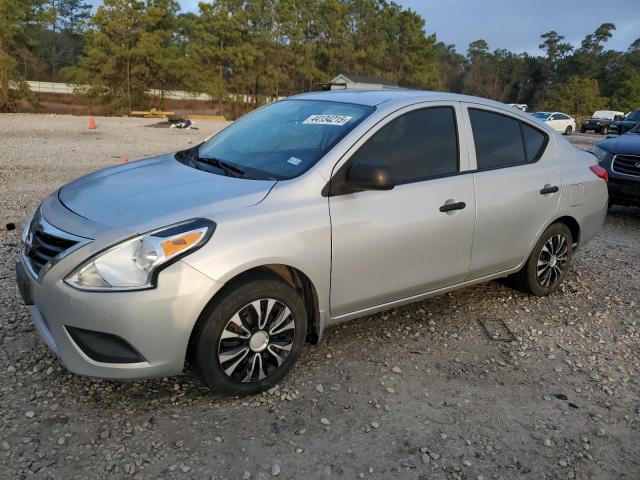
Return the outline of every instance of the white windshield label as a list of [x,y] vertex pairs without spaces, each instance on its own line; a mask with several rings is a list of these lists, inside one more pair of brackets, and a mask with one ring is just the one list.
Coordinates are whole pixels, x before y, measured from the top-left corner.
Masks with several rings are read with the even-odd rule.
[[319,114],[310,116],[302,123],[305,124],[326,125],[343,126],[352,119],[352,116],[338,115],[331,115]]
[[293,156],[286,161],[289,163],[293,165],[299,165],[302,161],[301,159]]

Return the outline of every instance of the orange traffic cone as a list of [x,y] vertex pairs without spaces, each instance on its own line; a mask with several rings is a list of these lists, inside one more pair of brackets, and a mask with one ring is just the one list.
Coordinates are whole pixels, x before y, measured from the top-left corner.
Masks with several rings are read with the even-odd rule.
[[89,125],[89,129],[96,129],[95,120],[93,115],[91,115],[90,118]]

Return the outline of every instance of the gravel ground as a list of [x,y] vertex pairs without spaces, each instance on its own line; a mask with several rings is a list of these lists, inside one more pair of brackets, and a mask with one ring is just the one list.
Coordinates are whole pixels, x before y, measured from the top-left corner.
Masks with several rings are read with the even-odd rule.
[[[575,256],[573,267],[562,289],[546,299],[530,297],[493,282],[348,323],[328,331],[321,345],[307,347],[304,357],[285,383],[268,393],[238,400],[213,396],[191,375],[132,383],[94,380],[71,375],[39,338],[14,290],[14,269],[22,220],[44,195],[65,182],[98,168],[187,146],[202,139],[223,124],[200,122],[198,132],[145,128],[153,120],[97,118],[98,130],[88,131],[88,119],[83,117],[0,115],[0,223],[16,222],[18,229],[0,234],[0,478],[56,478],[63,479],[128,478],[225,479],[283,478],[508,479],[640,479],[640,273],[640,209],[613,208],[600,235]],[[489,338],[477,321],[504,321],[515,337],[511,342]],[[571,139],[585,148],[602,137],[576,134]]]

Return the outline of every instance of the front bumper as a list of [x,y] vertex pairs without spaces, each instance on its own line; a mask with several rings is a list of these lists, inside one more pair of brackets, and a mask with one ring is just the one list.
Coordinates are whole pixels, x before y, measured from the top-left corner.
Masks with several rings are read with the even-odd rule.
[[629,206],[640,206],[640,179],[637,181],[622,179],[610,175],[608,185],[610,203],[612,203]]
[[[124,292],[90,292],[77,290],[64,283],[64,279],[77,265],[82,248],[57,263],[38,282],[27,270],[21,262],[16,264],[17,280],[21,294],[28,306],[33,322],[44,341],[55,352],[70,371],[87,376],[116,379],[134,379],[174,375],[182,372],[190,336],[199,315],[221,285],[182,261],[178,261],[165,269],[159,275],[157,287],[149,290]],[[110,362],[108,356],[97,356],[73,334],[77,331],[98,333],[107,339],[118,338],[140,355],[133,363],[123,362],[124,356]]]
[[593,131],[598,133],[602,132],[602,131],[605,127],[604,125],[586,124],[585,124],[581,126],[581,130],[589,131]]

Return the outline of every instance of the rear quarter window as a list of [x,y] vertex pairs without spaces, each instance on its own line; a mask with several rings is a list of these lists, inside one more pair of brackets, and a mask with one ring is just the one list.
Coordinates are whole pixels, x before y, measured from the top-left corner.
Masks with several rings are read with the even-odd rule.
[[527,162],[533,162],[538,160],[544,152],[548,139],[546,135],[539,130],[527,124],[521,123],[522,132],[525,144]]

